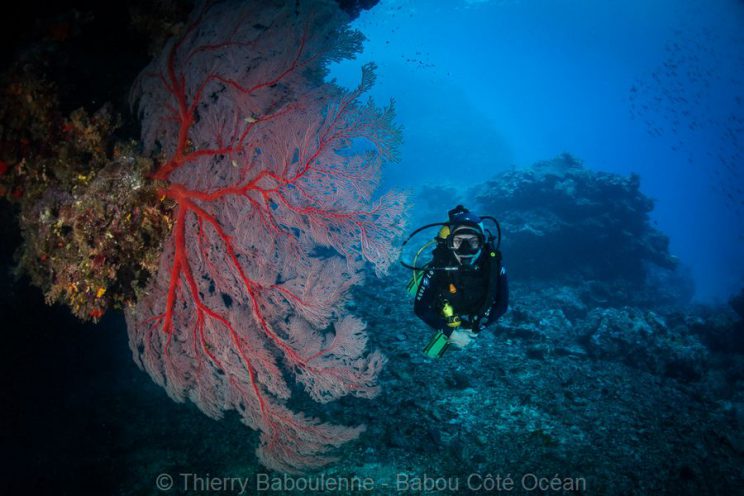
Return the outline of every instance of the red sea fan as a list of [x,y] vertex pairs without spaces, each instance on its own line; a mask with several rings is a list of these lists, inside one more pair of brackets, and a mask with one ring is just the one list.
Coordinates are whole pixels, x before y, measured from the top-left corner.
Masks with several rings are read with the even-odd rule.
[[265,466],[285,472],[303,471],[332,461],[327,451],[357,437],[363,428],[329,424],[285,408],[291,390],[287,380],[293,377],[315,401],[326,402],[348,394],[368,398],[378,393],[376,380],[385,358],[378,352],[366,353],[365,323],[345,312],[344,301],[350,287],[359,282],[366,261],[382,273],[397,256],[391,241],[402,232],[403,197],[395,192],[373,198],[382,164],[394,158],[400,132],[392,125],[393,106],[382,109],[357,101],[373,82],[373,66],[364,66],[360,86],[350,93],[323,81],[326,63],[351,56],[360,49],[362,36],[347,27],[345,18],[333,2],[207,2],[198,9],[181,36],[173,40],[140,76],[132,92],[141,114],[145,149],[163,160],[154,178],[164,182],[163,194],[176,204],[173,229],[162,256],[159,271],[136,306],[127,312],[130,343],[136,362],[177,401],[191,400],[208,416],[219,419],[225,410],[236,409],[245,424],[262,432],[258,456]]

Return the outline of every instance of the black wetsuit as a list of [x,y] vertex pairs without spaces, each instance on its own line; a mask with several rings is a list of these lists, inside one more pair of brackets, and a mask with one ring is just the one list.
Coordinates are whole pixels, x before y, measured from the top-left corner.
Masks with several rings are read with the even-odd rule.
[[[418,289],[414,305],[414,311],[423,321],[433,328],[441,330],[448,336],[452,333],[453,329],[447,326],[447,321],[441,312],[446,301],[454,308],[454,314],[460,317],[462,323],[460,327],[470,329],[476,333],[494,322],[507,311],[508,303],[508,279],[498,250],[486,246],[473,267],[463,267],[458,270],[429,270],[425,272]],[[434,267],[458,267],[457,261],[445,247],[441,246],[434,250],[433,259],[429,266]]]

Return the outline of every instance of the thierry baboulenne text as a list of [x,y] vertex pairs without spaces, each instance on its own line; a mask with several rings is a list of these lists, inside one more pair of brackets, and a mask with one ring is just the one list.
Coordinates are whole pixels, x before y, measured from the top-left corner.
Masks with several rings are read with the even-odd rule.
[[297,476],[260,473],[250,477],[237,477],[215,476],[208,474],[186,473],[171,474],[163,473],[156,478],[156,486],[161,491],[169,491],[173,489],[186,492],[219,492],[243,495],[263,493],[280,493],[289,491],[338,492],[370,492],[382,489],[403,492],[457,491],[462,490],[492,492],[574,492],[585,492],[587,488],[586,479],[582,477],[574,477],[557,474],[545,475],[530,473],[516,475],[492,473],[475,473],[459,476],[433,476],[428,474],[418,475],[403,473],[396,474],[395,480],[376,480],[370,477],[348,476],[331,476],[323,474],[315,476]]

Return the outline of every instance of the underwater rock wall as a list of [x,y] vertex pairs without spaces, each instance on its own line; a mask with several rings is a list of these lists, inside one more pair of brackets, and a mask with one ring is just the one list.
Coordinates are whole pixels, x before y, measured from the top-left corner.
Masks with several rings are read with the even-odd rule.
[[[475,199],[474,209],[479,213],[493,215],[500,220],[503,233],[502,247],[512,277],[519,280],[540,280],[569,281],[573,284],[597,282],[594,293],[607,292],[605,299],[616,304],[639,303],[652,299],[683,302],[693,294],[691,284],[677,268],[677,260],[669,252],[668,237],[652,226],[649,217],[654,205],[652,200],[640,192],[640,178],[636,175],[625,177],[614,174],[589,170],[569,154],[564,154],[552,160],[539,162],[526,169],[502,172],[483,184],[473,188],[466,196]],[[648,292],[646,286],[655,281],[666,290]]]

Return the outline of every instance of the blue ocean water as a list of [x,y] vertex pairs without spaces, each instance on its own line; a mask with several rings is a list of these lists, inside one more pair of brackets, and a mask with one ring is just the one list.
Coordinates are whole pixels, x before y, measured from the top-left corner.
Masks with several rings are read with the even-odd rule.
[[744,38],[744,3],[736,0],[701,1],[643,0],[593,2],[589,0],[480,1],[476,0],[440,1],[384,0],[372,10],[363,12],[353,24],[369,38],[359,59],[334,66],[331,76],[349,87],[358,82],[360,62],[375,61],[378,65],[378,81],[371,94],[379,104],[394,97],[405,134],[401,163],[386,170],[387,185],[412,189],[426,183],[470,187],[505,169],[520,168],[567,151],[584,162],[587,168],[624,174],[640,173],[642,191],[656,201],[652,221],[671,238],[670,252],[692,271],[698,301],[721,302],[737,291],[744,281]]

